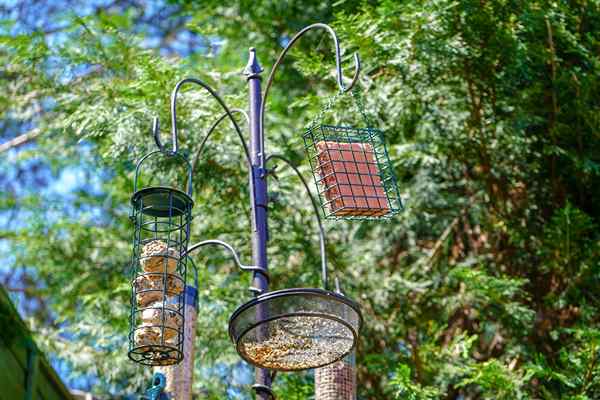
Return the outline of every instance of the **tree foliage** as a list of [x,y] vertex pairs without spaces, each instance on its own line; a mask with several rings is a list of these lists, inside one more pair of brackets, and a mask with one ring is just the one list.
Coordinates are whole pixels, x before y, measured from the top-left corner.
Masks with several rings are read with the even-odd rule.
[[[358,50],[364,63],[360,83],[368,114],[384,131],[407,209],[388,223],[328,223],[328,254],[346,292],[361,303],[365,321],[357,356],[360,399],[594,399],[600,397],[598,300],[600,197],[600,2],[596,0],[561,1],[539,0],[451,0],[298,2],[238,1],[107,2],[77,9],[77,2],[63,1],[63,7],[49,9],[36,2],[4,5],[0,39],[2,136],[0,216],[4,283],[15,293],[45,349],[68,364],[74,385],[81,384],[106,397],[137,392],[147,383],[148,371],[126,361],[130,243],[129,200],[135,160],[152,147],[149,132],[151,117],[158,116],[167,132],[169,92],[176,80],[195,75],[215,86],[231,106],[247,108],[246,84],[240,73],[252,44],[267,70],[293,32],[314,21],[330,22],[341,36],[346,76],[352,73],[351,53]],[[250,370],[240,362],[226,336],[227,317],[247,296],[248,277],[239,273],[223,253],[216,251],[197,256],[201,281],[195,390],[209,398],[249,398]],[[267,108],[267,148],[293,158],[308,177],[301,142],[302,129],[336,90],[330,37],[323,32],[304,37],[278,75]],[[223,124],[196,167],[193,239],[220,238],[234,243],[246,260],[250,256],[247,174],[237,139],[229,125]],[[318,245],[310,204],[293,175],[281,165],[270,187],[275,201],[270,212],[270,263],[276,288],[318,285]],[[179,108],[181,146],[193,158],[201,137],[221,111],[207,95],[194,89],[184,91]],[[312,375],[282,374],[275,381],[276,392],[284,399],[310,398]],[[329,117],[331,122],[360,125],[360,118],[344,97]],[[19,12],[28,7],[38,18]]]

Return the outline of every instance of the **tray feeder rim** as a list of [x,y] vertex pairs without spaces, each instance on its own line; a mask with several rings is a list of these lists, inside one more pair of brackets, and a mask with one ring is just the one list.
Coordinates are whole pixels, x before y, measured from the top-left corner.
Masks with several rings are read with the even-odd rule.
[[[289,288],[265,293],[245,303],[237,308],[229,319],[229,337],[236,346],[236,350],[240,357],[250,364],[260,368],[263,368],[285,372],[296,371],[319,368],[332,364],[342,359],[356,348],[363,323],[363,318],[358,303],[338,293],[316,288]],[[248,358],[242,350],[241,352],[242,340],[246,334],[261,325],[270,323],[270,322],[289,317],[310,317],[326,319],[337,322],[349,330],[353,336],[353,340],[351,348],[341,356],[324,363],[306,368],[269,368],[259,364]],[[330,302],[332,301],[345,304],[351,308],[356,314],[358,318],[358,327],[356,328],[349,322],[336,315],[319,311],[312,312],[308,311],[297,311],[280,314],[260,320],[251,324],[239,333],[237,340],[234,336],[233,329],[233,323],[237,317],[245,311],[262,303],[281,298],[298,296],[313,297],[318,297]]]
[[[259,304],[278,298],[306,294],[318,297],[325,298],[329,300],[334,299],[349,306],[357,313],[358,319],[358,325],[357,332],[361,330],[363,323],[363,319],[359,304],[351,299],[335,292],[317,288],[290,288],[267,292],[254,298],[238,307],[232,314],[229,319],[229,332],[230,338],[234,341],[232,329],[232,322],[243,312],[247,309]],[[300,315],[300,312],[291,314],[295,315]],[[316,312],[310,315],[316,315],[320,313]]]
[[[349,329],[353,336],[353,343],[350,349],[344,354],[332,360],[325,363],[307,368],[276,368],[276,371],[289,372],[320,368],[342,360],[356,348],[358,341],[358,333],[349,323],[342,319],[325,313],[319,312],[312,313],[310,312],[296,312],[292,313],[281,314],[275,317],[268,318],[253,324],[244,330],[239,336],[242,338],[253,329],[265,323],[268,323],[279,319],[298,316],[317,317],[331,320],[339,323]],[[236,344],[236,350],[239,356],[248,363],[256,367],[261,368],[272,369],[259,364],[255,362],[251,359],[246,357],[244,353],[241,351],[240,347],[242,344],[240,339]]]

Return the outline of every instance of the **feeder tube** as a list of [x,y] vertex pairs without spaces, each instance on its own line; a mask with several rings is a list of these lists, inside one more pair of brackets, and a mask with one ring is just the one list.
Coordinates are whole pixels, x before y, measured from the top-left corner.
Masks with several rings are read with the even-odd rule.
[[356,376],[355,351],[353,350],[350,354],[343,359],[337,362],[315,370],[315,400],[356,400]]
[[194,346],[198,308],[198,292],[196,287],[186,285],[184,295],[185,319],[183,333],[183,349],[184,357],[182,362],[176,365],[155,367],[154,372],[161,372],[166,378],[166,386],[164,390],[172,400],[192,400],[192,391],[194,364]]

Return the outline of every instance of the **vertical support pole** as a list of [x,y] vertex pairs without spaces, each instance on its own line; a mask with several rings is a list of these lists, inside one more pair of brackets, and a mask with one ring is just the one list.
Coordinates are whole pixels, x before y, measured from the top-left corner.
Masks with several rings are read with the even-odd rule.
[[153,368],[155,373],[162,373],[166,379],[166,385],[164,390],[171,400],[192,400],[192,391],[194,364],[194,348],[198,307],[198,292],[197,287],[186,285],[184,293],[185,321],[183,332],[183,347],[184,359],[180,364],[169,366],[162,366]]
[[[253,264],[267,272],[268,268],[267,255],[268,227],[267,220],[267,208],[268,204],[266,174],[263,168],[265,154],[263,154],[264,140],[261,123],[261,102],[262,98],[261,87],[261,78],[260,74],[263,70],[257,59],[255,48],[250,48],[248,62],[243,72],[246,77],[249,86],[250,124],[250,150],[252,169],[250,176],[251,196],[251,204],[253,217],[252,226],[252,238]],[[256,398],[262,400],[271,400],[270,390],[271,382],[270,372],[264,369],[256,368],[255,373],[255,382]],[[268,291],[268,281],[265,274],[253,273],[253,292],[257,295]],[[264,311],[259,309],[259,314]]]

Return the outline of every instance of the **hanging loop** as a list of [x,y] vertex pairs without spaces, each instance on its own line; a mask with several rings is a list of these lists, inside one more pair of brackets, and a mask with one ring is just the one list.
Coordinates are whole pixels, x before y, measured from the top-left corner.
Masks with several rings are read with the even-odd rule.
[[190,163],[187,158],[180,154],[176,152],[166,152],[166,153],[162,150],[157,150],[147,154],[141,158],[138,162],[136,166],[134,177],[134,193],[138,192],[138,183],[141,167],[144,162],[148,159],[159,154],[166,155],[170,157],[174,157],[178,160],[185,165],[186,171],[187,182],[186,183],[188,196],[192,197],[192,168]]
[[[311,121],[307,126],[307,129],[313,128],[323,124],[324,119],[329,113],[344,94],[344,92],[338,92],[330,97],[320,111]],[[354,106],[360,115],[367,128],[370,128],[374,126],[373,122],[366,110],[364,103],[364,99],[362,95],[360,87],[354,87],[350,93],[353,99]]]
[[325,105],[315,117],[311,121],[307,127],[308,129],[316,127],[323,123],[324,118],[338,101],[341,96],[342,96],[344,92],[338,92],[330,97]]
[[370,128],[374,126],[373,122],[369,116],[365,108],[364,99],[360,90],[358,87],[357,87],[352,90],[351,94],[354,100],[355,105],[367,127]]

